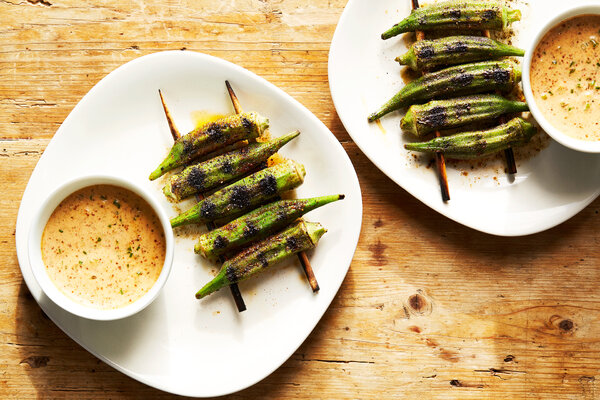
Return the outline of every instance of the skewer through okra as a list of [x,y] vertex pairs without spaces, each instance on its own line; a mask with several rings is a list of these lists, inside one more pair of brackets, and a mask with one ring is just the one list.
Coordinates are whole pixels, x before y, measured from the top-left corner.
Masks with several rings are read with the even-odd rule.
[[504,114],[528,111],[527,103],[508,100],[499,95],[491,94],[469,96],[446,100],[435,100],[422,105],[414,105],[410,107],[401,121],[400,125],[403,130],[420,137],[437,130],[451,129],[473,123],[492,120]]
[[377,111],[369,116],[369,122],[373,121],[392,111],[417,103],[421,103],[439,97],[447,97],[455,95],[472,94],[497,91],[509,92],[521,78],[520,67],[510,60],[503,60],[499,61],[488,61],[455,66],[432,73],[426,75],[407,84]]
[[284,259],[302,251],[314,248],[321,237],[327,231],[318,223],[313,223],[300,220],[284,230],[248,247],[224,263],[216,277],[208,283],[196,293],[196,298],[200,299],[224,287],[247,279]]
[[488,130],[468,132],[448,136],[437,137],[427,142],[421,142],[409,143],[404,145],[405,149],[415,151],[431,153],[439,151],[449,158],[458,159],[472,159],[488,155],[505,149],[511,146],[516,146],[527,143],[536,132],[532,124],[526,122],[521,118],[517,117],[506,123]]
[[243,140],[253,139],[261,135],[269,125],[268,121],[269,120],[253,112],[229,116],[207,124],[192,131],[176,140],[168,155],[158,167],[150,175],[149,179],[154,180],[161,176],[168,171],[186,164],[195,159],[212,152],[220,148],[238,141]]
[[173,227],[195,223],[204,223],[224,218],[237,216],[259,205],[281,193],[295,188],[303,183],[305,172],[304,166],[292,160],[283,162],[259,171],[224,188],[219,190],[197,203],[193,208],[170,220]]
[[519,10],[511,10],[504,6],[501,1],[493,0],[483,1],[467,0],[439,2],[412,10],[409,16],[385,32],[380,36],[385,40],[405,32],[417,31],[444,30],[458,29],[469,30],[501,30],[507,27],[510,23],[520,20],[521,14]]
[[164,187],[163,192],[169,200],[179,201],[194,194],[208,191],[234,179],[239,178],[257,168],[282,147],[300,134],[299,130],[267,142],[253,143],[249,145],[218,156],[209,160],[188,167],[178,174],[171,176]]
[[486,37],[476,36],[451,36],[433,40],[419,40],[414,43],[406,53],[395,59],[402,65],[406,65],[415,70],[430,70],[442,66],[448,66],[470,62],[499,58],[505,56],[524,56],[524,50],[502,43]]
[[305,199],[281,200],[263,206],[219,228],[201,235],[198,242],[195,246],[194,251],[210,259],[214,259],[220,255],[226,254],[251,242],[264,238],[273,232],[289,224],[306,213],[322,206],[338,200],[344,199],[345,195],[332,195]]

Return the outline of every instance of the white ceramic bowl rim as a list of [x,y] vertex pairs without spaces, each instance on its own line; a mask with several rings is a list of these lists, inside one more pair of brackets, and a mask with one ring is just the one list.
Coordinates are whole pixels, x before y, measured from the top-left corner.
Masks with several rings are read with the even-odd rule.
[[[49,194],[33,218],[29,233],[28,251],[33,274],[41,288],[48,298],[60,307],[73,314],[85,318],[95,320],[115,320],[130,316],[140,311],[150,304],[155,299],[166,282],[172,267],[173,257],[173,235],[169,220],[165,212],[151,194],[140,186],[127,179],[110,175],[98,174],[78,177],[67,182],[57,188]],[[102,309],[86,306],[76,302],[60,291],[51,280],[47,273],[41,252],[41,240],[44,229],[48,220],[55,209],[64,199],[77,190],[97,184],[107,184],[121,187],[130,190],[144,199],[156,213],[164,230],[166,247],[165,260],[160,274],[157,280],[148,292],[134,302],[124,307],[112,309]]]
[[556,26],[563,21],[577,16],[591,14],[596,14],[600,15],[600,4],[587,4],[574,6],[562,12],[546,22],[540,27],[526,51],[523,63],[522,78],[524,94],[532,114],[541,127],[555,140],[561,144],[574,150],[590,153],[600,153],[600,141],[587,141],[574,138],[565,134],[560,130],[551,124],[537,106],[533,95],[530,83],[530,73],[531,63],[534,51],[541,40],[548,31]]

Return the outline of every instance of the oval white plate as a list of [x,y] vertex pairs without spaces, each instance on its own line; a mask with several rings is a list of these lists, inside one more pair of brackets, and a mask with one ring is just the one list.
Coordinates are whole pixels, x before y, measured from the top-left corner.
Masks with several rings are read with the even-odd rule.
[[[498,235],[513,236],[530,234],[550,228],[568,219],[584,208],[600,194],[600,156],[575,152],[554,142],[534,157],[524,160],[517,159],[518,173],[514,182],[510,183],[502,170],[498,173],[485,169],[469,170],[466,176],[456,169],[447,167],[451,201],[446,204],[442,201],[435,168],[418,167],[403,146],[405,139],[399,127],[401,112],[391,113],[381,119],[383,129],[367,122],[367,116],[385,102],[403,86],[400,74],[401,68],[393,59],[407,50],[406,43],[401,36],[384,41],[380,39],[381,33],[410,14],[411,0],[350,0],[341,17],[334,35],[329,55],[329,80],[333,101],[342,122],[352,138],[372,162],[399,185],[431,208],[456,221],[477,230]],[[515,44],[524,48],[532,38],[532,28],[561,10],[561,1],[533,0],[518,6],[523,12],[523,21],[513,25],[517,32]]]
[[[110,365],[135,379],[165,391],[188,396],[219,396],[243,389],[262,379],[279,367],[299,346],[313,329],[329,305],[345,277],[358,241],[362,216],[361,194],[357,176],[347,155],[332,133],[306,108],[269,82],[234,64],[200,53],[173,51],[144,56],[121,66],[99,82],[78,104],[60,127],[37,164],[23,196],[17,220],[16,243],[19,262],[25,281],[35,299],[54,322],[79,344]],[[233,113],[224,82],[230,80],[244,108],[269,117],[271,135],[278,136],[299,128],[301,135],[282,149],[281,154],[303,163],[307,171],[306,181],[297,191],[298,198],[344,192],[346,199],[309,213],[306,219],[321,222],[329,231],[309,256],[322,290],[314,295],[295,259],[268,272],[262,277],[239,284],[249,310],[238,313],[228,290],[223,290],[201,301],[194,299],[195,292],[213,276],[210,270],[217,268],[193,254],[194,238],[176,238],[173,269],[164,289],[154,303],[135,316],[119,321],[97,322],[75,317],[60,309],[43,295],[32,274],[27,255],[27,233],[31,217],[49,192],[58,185],[83,173],[118,173],[149,187],[172,216],[176,213],[160,191],[162,181],[152,183],[146,178],[166,154],[172,142],[157,92],[161,88],[180,131],[187,132],[194,127],[189,115],[195,110],[207,110],[217,113]]]

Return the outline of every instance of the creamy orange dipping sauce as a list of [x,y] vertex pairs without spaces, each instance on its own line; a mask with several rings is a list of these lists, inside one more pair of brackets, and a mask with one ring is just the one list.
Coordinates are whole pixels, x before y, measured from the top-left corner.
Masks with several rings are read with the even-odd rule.
[[543,38],[536,48],[532,58],[530,73],[532,90],[536,104],[551,124],[566,134],[575,138],[592,141],[600,141],[600,15],[584,15],[569,19],[552,28]]
[[45,227],[42,238],[42,257],[50,278],[61,291],[78,303],[96,308],[107,309],[123,307],[140,298],[153,286],[161,272],[165,260],[166,244],[164,232],[158,217],[148,203],[136,194],[126,189],[110,185],[96,185],[81,189],[63,200],[50,217]]

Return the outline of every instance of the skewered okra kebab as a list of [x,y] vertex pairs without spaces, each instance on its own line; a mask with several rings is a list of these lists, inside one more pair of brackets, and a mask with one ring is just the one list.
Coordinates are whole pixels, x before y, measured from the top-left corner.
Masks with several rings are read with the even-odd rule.
[[[488,122],[506,114],[528,111],[527,103],[508,100],[498,94],[484,94],[489,92],[508,93],[519,83],[521,76],[520,67],[511,60],[495,60],[505,56],[524,56],[523,50],[482,36],[451,36],[430,40],[421,40],[414,43],[406,53],[396,58],[399,63],[421,72],[443,67],[443,69],[427,74],[407,84],[377,111],[369,116],[370,123],[399,108],[409,107],[401,122],[401,129],[421,138],[434,131],[453,129],[478,122]],[[382,34],[382,39],[388,39],[401,33],[419,30],[430,31],[504,29],[513,22],[520,20],[520,10],[510,10],[497,0],[485,1],[456,0],[439,2],[413,10],[409,16]],[[432,153],[438,151],[454,159],[468,159],[488,155],[512,146],[525,144],[536,132],[535,127],[516,116],[509,122],[490,129],[464,132],[460,134],[435,138],[427,142],[406,144],[405,149]]]
[[204,125],[177,139],[167,157],[150,176],[151,181],[178,167],[185,166],[182,171],[167,178],[163,191],[168,200],[178,201],[195,194],[222,187],[198,202],[195,206],[171,220],[172,227],[189,224],[236,219],[217,229],[201,235],[194,251],[214,261],[223,256],[232,256],[223,265],[217,276],[198,292],[196,297],[201,298],[223,287],[246,279],[263,271],[268,267],[294,254],[313,248],[326,231],[319,223],[306,222],[300,218],[306,213],[331,202],[343,199],[345,195],[335,195],[304,199],[272,201],[280,194],[297,187],[303,183],[305,173],[304,166],[292,160],[288,160],[266,167],[268,159],[282,147],[301,134],[297,131],[266,142],[257,142],[188,166],[192,161],[241,140],[252,140],[262,135],[269,125],[268,120],[256,113],[240,113]]

